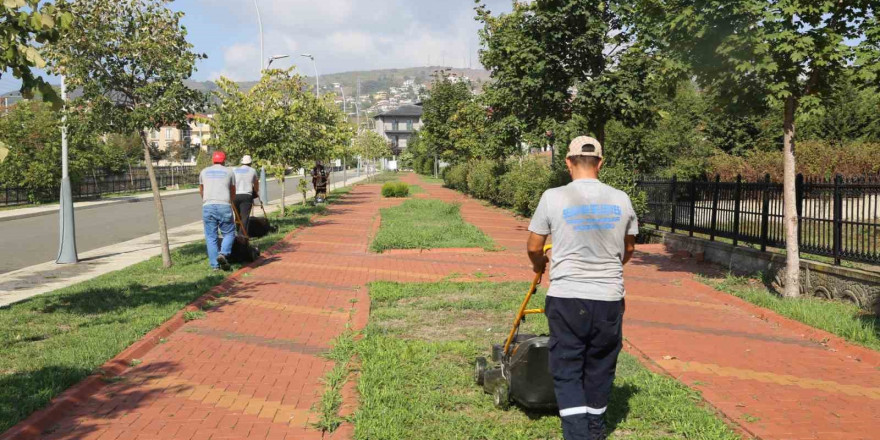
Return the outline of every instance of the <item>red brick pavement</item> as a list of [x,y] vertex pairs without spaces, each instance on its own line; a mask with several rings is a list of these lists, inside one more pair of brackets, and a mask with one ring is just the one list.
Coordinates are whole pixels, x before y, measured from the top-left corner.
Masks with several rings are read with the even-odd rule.
[[[312,226],[285,240],[279,251],[226,286],[226,301],[208,313],[207,318],[188,323],[142,357],[142,363],[123,372],[121,381],[110,384],[62,415],[40,439],[307,439],[323,437],[312,425],[317,417],[314,410],[323,390],[320,379],[333,365],[319,355],[349,325],[364,326],[370,307],[365,285],[374,280],[425,282],[451,278],[469,280],[482,273],[494,281],[529,279],[529,269],[523,256],[527,222],[435,185],[422,184],[429,197],[462,202],[462,215],[505,248],[499,252],[472,250],[369,254],[369,241],[379,224],[378,209],[401,202],[381,199],[377,186],[359,186]],[[633,265],[627,267],[628,306],[625,331],[628,350],[644,357],[648,364],[701,391],[708,402],[750,434],[766,439],[879,439],[876,424],[880,417],[880,354],[845,344],[838,338],[785,319],[694,281],[692,262],[674,261],[659,246],[642,246]],[[344,390],[346,401],[342,411],[350,413],[354,405],[354,389],[351,383]],[[345,425],[330,438],[351,438],[353,427]]]

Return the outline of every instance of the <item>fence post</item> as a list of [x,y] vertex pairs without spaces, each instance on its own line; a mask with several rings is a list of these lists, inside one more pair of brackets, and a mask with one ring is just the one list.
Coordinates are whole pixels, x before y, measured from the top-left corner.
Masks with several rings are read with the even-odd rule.
[[840,265],[841,261],[842,233],[842,207],[843,203],[841,190],[842,176],[838,174],[834,178],[833,209],[833,249],[834,265]]
[[671,202],[671,232],[674,233],[676,232],[676,217],[677,201],[676,192],[677,180],[676,176],[673,176],[671,182],[671,188],[669,198]]
[[710,237],[710,241],[714,241],[716,232],[717,222],[717,212],[720,194],[720,185],[719,187],[720,179],[720,175],[716,175],[715,181],[713,187],[713,191],[712,210],[711,214]]
[[689,224],[689,236],[693,237],[694,233],[695,223],[696,195],[696,181],[692,178],[689,184],[690,209]]
[[769,233],[769,208],[770,204],[769,197],[769,190],[771,182],[771,178],[769,173],[766,173],[764,181],[764,187],[762,193],[762,206],[761,229],[761,251],[766,251]]
[[742,179],[741,175],[737,175],[735,191],[734,219],[733,234],[733,246],[737,246],[740,230],[739,231],[741,201],[742,185]]

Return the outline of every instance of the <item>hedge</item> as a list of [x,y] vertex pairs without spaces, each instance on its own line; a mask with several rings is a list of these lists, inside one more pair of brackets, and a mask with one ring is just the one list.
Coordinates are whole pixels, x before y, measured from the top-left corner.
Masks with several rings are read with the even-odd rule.
[[403,182],[386,182],[382,187],[381,192],[384,197],[389,197],[400,198],[409,196],[410,190],[409,185]]
[[[476,160],[466,163],[455,164],[446,169],[444,176],[445,186],[468,194],[476,198],[487,200],[499,206],[510,208],[519,214],[530,218],[536,208],[544,191],[552,187],[567,184],[571,179],[563,169],[552,173],[547,159],[536,156],[528,156],[521,158],[513,158],[502,164],[494,161],[486,160]],[[637,215],[641,216],[647,210],[646,195],[636,187],[636,174],[622,166],[606,166],[601,169],[600,180],[609,185],[627,193],[630,197]]]

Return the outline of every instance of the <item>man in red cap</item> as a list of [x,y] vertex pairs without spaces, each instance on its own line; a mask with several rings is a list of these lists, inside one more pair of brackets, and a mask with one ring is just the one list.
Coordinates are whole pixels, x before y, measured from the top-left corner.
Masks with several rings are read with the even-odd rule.
[[[203,201],[203,220],[208,256],[211,267],[215,270],[230,270],[228,257],[231,253],[235,237],[235,222],[232,207],[236,195],[235,180],[233,172],[225,167],[226,154],[217,150],[212,157],[214,165],[201,171],[199,178],[200,184],[199,188]],[[222,241],[218,246],[218,229],[222,235]]]

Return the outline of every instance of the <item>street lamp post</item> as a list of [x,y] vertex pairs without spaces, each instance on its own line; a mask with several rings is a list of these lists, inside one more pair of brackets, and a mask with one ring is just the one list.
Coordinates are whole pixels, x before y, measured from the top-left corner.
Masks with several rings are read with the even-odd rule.
[[259,28],[260,48],[260,59],[259,63],[260,73],[264,69],[262,64],[264,59],[264,43],[263,28],[260,9],[257,0],[253,0],[254,5],[257,13],[258,24]]
[[[347,186],[347,163],[346,156],[347,151],[343,150],[343,157],[342,161],[343,169],[343,178],[344,182],[343,186]],[[346,100],[344,92],[344,86],[340,83],[339,88],[341,92],[343,101],[343,110],[347,123],[348,121],[348,116],[347,111]]]
[[315,74],[316,80],[316,98],[320,98],[320,91],[319,80],[318,71],[316,65],[315,57],[313,55],[309,54],[301,54],[302,58],[303,57],[309,58],[312,62]]
[[267,70],[269,69],[271,65],[274,61],[282,59],[289,58],[289,55],[274,55],[276,56],[269,57],[267,62],[266,69]]
[[56,264],[70,264],[79,262],[76,248],[74,210],[69,173],[66,104],[67,93],[64,75],[61,78],[61,90],[62,100],[65,104],[65,112],[62,116],[62,125],[61,129],[62,143],[62,175],[60,199],[60,211],[59,220],[60,224],[59,249],[58,256],[56,260]]

